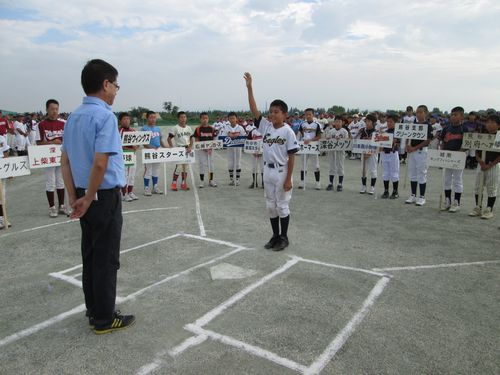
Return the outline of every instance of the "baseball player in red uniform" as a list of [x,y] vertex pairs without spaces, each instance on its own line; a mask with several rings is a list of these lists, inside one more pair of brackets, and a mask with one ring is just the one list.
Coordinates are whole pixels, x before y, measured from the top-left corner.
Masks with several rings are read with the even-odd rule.
[[[46,103],[47,118],[39,123],[38,130],[39,134],[37,142],[38,145],[45,145],[50,144],[61,145],[63,138],[64,128],[65,122],[58,118],[59,112],[59,104],[57,100],[53,99],[49,99]],[[62,175],[61,166],[55,167],[44,168],[46,183],[46,193],[49,205],[49,216],[53,218],[57,217],[59,213],[68,215],[69,214],[64,205],[64,198],[65,194],[64,183]],[[57,191],[58,202],[59,204],[57,208],[55,205],[55,190]]]

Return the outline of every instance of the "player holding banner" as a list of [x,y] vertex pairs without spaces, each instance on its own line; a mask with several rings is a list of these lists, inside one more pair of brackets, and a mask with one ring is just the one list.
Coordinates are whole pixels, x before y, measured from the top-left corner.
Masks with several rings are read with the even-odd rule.
[[[169,147],[173,147],[172,138],[175,142],[175,147],[185,147],[187,152],[190,153],[192,149],[194,136],[192,127],[187,126],[187,116],[185,112],[182,111],[177,113],[179,124],[172,128],[169,133],[168,140]],[[171,186],[171,190],[177,191],[177,182],[179,175],[177,169],[181,168],[181,190],[189,190],[187,183],[187,172],[190,164],[176,164],[173,174],[173,177]]]
[[[252,179],[253,181],[249,188],[253,189],[258,187],[258,175],[260,170],[262,184],[262,188],[264,188],[263,165],[263,157],[261,153],[252,154]],[[258,141],[263,139],[262,135],[254,124],[252,124],[247,126],[246,130],[248,135],[247,136],[249,140]]]
[[271,102],[269,110],[269,120],[263,117],[257,107],[252,88],[252,76],[248,73],[244,73],[246,84],[250,109],[256,120],[255,125],[263,136],[263,150],[266,205],[269,213],[273,236],[264,247],[276,251],[284,250],[289,244],[287,233],[289,224],[290,214],[289,204],[292,194],[292,179],[295,156],[294,155],[299,149],[295,135],[291,127],[285,125],[288,107],[282,100],[277,99]]
[[[126,202],[131,202],[139,198],[133,193],[134,184],[136,173],[136,165],[125,165],[125,177],[126,185],[122,189],[122,199]],[[121,112],[118,117],[119,123],[119,133],[122,138],[124,133],[131,132],[135,132],[135,129],[130,127],[130,114],[125,112]],[[123,149],[124,152],[135,153],[138,147],[139,146],[124,146]]]
[[[209,186],[213,187],[217,187],[217,185],[213,178],[214,172],[213,152],[212,148],[207,150],[200,150],[196,151],[196,157],[199,162],[199,172],[200,182],[199,187],[202,188],[204,187],[204,181],[205,173],[208,169],[209,177]],[[213,126],[209,125],[209,117],[207,113],[203,112],[199,115],[200,119],[200,125],[195,129],[194,134],[195,140],[200,142],[207,141],[211,141],[215,139],[216,134],[215,130]]]
[[[371,195],[375,194],[375,187],[377,176],[377,155],[379,155],[375,152],[370,154],[363,154],[362,157],[363,162],[362,171],[362,186],[359,194],[363,194],[367,193]],[[377,120],[375,114],[368,114],[365,119],[366,126],[359,133],[359,138],[363,140],[371,140],[373,134],[375,130],[375,124]],[[367,185],[367,171],[370,175],[371,179],[370,183],[370,187],[367,191],[366,183]]]
[[[333,184],[335,175],[338,175],[338,180],[337,191],[342,191],[343,189],[344,167],[345,153],[342,149],[342,151],[332,151],[328,152],[328,155],[330,166],[329,184],[326,189],[330,191],[333,190]],[[333,127],[330,123],[325,130],[325,139],[348,139],[349,135],[348,131],[342,127],[343,121],[341,117],[337,117],[334,122]]]
[[[381,155],[381,162],[383,170],[383,176],[384,192],[381,198],[386,199],[388,198],[395,199],[399,197],[398,191],[400,162],[399,159],[399,152],[398,152],[400,143],[398,139],[394,139],[393,144],[391,148],[383,148]],[[386,133],[394,133],[395,127],[395,123],[399,121],[399,116],[390,113],[387,117],[387,128]],[[389,182],[392,181],[393,187],[393,192],[389,197]]]

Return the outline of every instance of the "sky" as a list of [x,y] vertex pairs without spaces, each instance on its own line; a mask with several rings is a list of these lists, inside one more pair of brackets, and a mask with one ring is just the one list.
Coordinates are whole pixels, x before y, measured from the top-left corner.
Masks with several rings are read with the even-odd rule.
[[118,111],[140,106],[161,111],[163,102],[170,101],[184,110],[248,109],[243,73],[249,71],[253,74],[255,95],[261,111],[272,99],[281,98],[291,107],[329,108],[333,105],[365,109],[403,109],[408,105],[426,104],[430,109],[437,107],[444,111],[461,104],[467,111],[490,108],[500,109],[500,0],[426,0],[414,1],[396,0],[332,1],[230,0],[167,0],[163,1],[101,0],[19,0],[13,1],[0,0],[0,108],[16,111],[44,110],[44,102],[50,98],[59,99],[61,111],[71,111],[79,105],[84,95],[80,83],[81,70],[88,59],[101,58],[118,68],[120,89],[113,108]]

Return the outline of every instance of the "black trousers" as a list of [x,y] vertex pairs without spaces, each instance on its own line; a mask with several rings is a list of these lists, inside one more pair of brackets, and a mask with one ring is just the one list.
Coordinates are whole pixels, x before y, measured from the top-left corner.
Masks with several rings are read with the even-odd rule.
[[[120,190],[116,189],[102,190],[98,191],[98,200],[91,203],[87,212],[80,220],[80,224],[82,232],[81,248],[83,269],[82,282],[86,306],[90,316],[93,316],[97,324],[107,323],[112,320],[115,309],[116,288],[117,272],[120,266],[119,259],[122,224],[122,210]],[[79,198],[85,195],[85,191],[77,188],[77,197]]]

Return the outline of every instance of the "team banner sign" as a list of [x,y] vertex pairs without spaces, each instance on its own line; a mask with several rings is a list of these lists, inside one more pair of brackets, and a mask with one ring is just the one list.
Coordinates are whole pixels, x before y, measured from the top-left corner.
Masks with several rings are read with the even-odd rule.
[[202,150],[221,149],[223,148],[223,141],[221,140],[210,140],[208,141],[199,141],[194,143],[193,148],[194,150],[198,151]]
[[372,144],[376,145],[378,147],[388,148],[392,148],[394,135],[392,133],[378,132],[373,132],[372,137]]
[[263,144],[262,140],[246,140],[245,142],[244,149],[244,153],[253,154],[262,154],[263,152]]
[[244,147],[245,142],[248,138],[245,136],[239,136],[235,138],[232,138],[228,136],[220,136],[217,138],[223,142],[223,148],[225,148]]
[[352,152],[354,153],[363,154],[372,154],[377,153],[378,149],[377,145],[373,144],[371,139],[364,140],[362,139],[356,139],[353,144]]
[[194,152],[188,153],[184,147],[177,147],[173,148],[144,149],[142,149],[142,156],[143,164],[154,163],[162,163],[175,162],[181,164],[190,164],[195,163],[195,159]]
[[500,145],[496,141],[496,134],[489,134],[473,133],[467,132],[463,134],[462,147],[464,149],[469,149],[485,151],[500,151]]
[[427,160],[428,166],[433,167],[437,167],[451,169],[456,169],[460,170],[465,168],[466,158],[466,152],[443,150],[429,149],[427,153]]
[[310,142],[307,144],[304,143],[304,141],[298,141],[297,143],[299,147],[299,152],[298,150],[297,154],[320,154],[319,146],[319,142],[318,141],[314,141]]
[[29,160],[27,156],[19,156],[21,157],[16,157],[0,158],[0,179],[4,179],[12,177],[17,177],[21,176],[30,175],[31,173],[29,166]]
[[135,151],[123,151],[123,158],[125,166],[132,166],[136,164],[136,155]]
[[132,131],[128,132],[123,132],[122,135],[122,145],[125,146],[131,146],[146,145],[150,143],[152,135],[152,131]]
[[28,148],[29,165],[30,169],[35,169],[52,167],[56,167],[60,166],[61,156],[61,145],[51,144],[47,144],[49,145],[30,146]]
[[319,151],[321,152],[344,151],[348,151],[352,150],[353,146],[353,142],[351,139],[347,138],[341,138],[339,139],[334,139],[320,140],[319,143]]
[[427,140],[428,126],[427,124],[418,124],[400,123],[396,123],[395,125],[394,138],[401,138],[421,140]]

